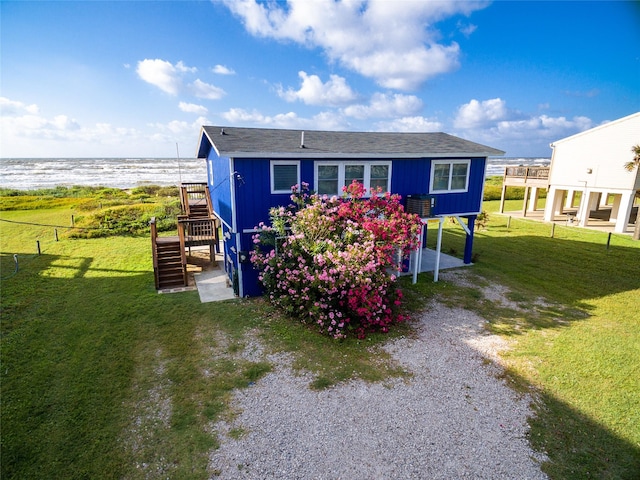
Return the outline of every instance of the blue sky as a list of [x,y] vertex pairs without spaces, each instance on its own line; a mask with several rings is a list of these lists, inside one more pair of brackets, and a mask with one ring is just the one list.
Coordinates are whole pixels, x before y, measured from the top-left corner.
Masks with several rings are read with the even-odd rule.
[[0,103],[1,110],[0,157],[170,157],[176,154],[176,142],[183,157],[193,157],[201,124],[253,127],[375,131],[442,131],[507,151],[506,156],[551,156],[551,142],[640,110],[640,2],[477,1],[299,0],[260,2],[256,0],[219,0],[213,1],[1,2]]

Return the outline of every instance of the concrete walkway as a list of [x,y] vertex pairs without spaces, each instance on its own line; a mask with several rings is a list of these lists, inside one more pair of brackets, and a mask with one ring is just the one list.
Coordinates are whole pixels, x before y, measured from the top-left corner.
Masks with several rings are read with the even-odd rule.
[[[194,278],[202,304],[203,303],[226,300],[236,298],[234,294],[233,289],[228,283],[228,277],[218,262],[217,267],[211,270],[206,270],[199,273],[194,273]],[[431,272],[435,270],[436,256],[436,251],[429,249],[423,249],[420,272]],[[440,263],[440,270],[468,266],[463,263],[463,260],[441,252]],[[403,275],[411,275],[413,271],[412,268],[409,272],[403,273]]]
[[199,273],[194,273],[194,278],[202,304],[203,303],[226,300],[236,298],[232,287],[228,283],[228,278],[225,271],[221,267],[219,262],[217,267],[211,270],[206,270]]
[[[426,272],[431,272],[435,270],[435,268],[437,253],[435,250],[425,248],[422,252],[422,260],[419,272],[421,273]],[[439,270],[462,267],[472,265],[470,264],[464,264],[463,260],[453,256],[442,253],[440,255],[440,259]],[[410,272],[413,272],[412,268]]]

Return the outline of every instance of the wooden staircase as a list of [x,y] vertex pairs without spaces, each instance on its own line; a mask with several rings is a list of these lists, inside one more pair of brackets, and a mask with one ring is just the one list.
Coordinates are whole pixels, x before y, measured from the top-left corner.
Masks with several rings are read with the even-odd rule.
[[150,221],[155,283],[156,290],[162,290],[188,286],[186,247],[209,245],[212,262],[218,249],[218,221],[214,214],[208,189],[207,184],[182,184],[180,191],[182,214],[178,216],[178,236],[158,237],[155,217]]
[[182,250],[178,237],[166,237],[166,239],[161,237],[157,243],[158,265],[158,282],[157,289],[164,289],[180,287],[186,285],[185,273],[182,261]]

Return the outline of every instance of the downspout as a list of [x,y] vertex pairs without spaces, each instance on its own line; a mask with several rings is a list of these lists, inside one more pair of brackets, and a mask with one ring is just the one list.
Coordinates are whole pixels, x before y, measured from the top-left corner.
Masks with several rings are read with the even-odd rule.
[[[238,295],[241,299],[243,296],[243,285],[242,270],[239,263],[238,252],[241,251],[241,236],[238,232],[237,216],[238,212],[237,212],[236,189],[235,178],[232,173],[230,173],[230,180],[231,203],[232,221],[232,232],[234,232],[236,238],[235,247],[235,257],[234,268],[237,273],[238,285]],[[229,171],[231,172],[235,172],[233,157],[229,157]]]

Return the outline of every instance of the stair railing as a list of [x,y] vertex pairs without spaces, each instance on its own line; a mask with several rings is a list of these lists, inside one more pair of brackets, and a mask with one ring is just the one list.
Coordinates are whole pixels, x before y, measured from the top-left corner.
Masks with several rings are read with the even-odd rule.
[[154,277],[155,286],[156,290],[159,289],[159,269],[158,265],[157,244],[157,231],[156,218],[152,217],[149,223],[150,225],[150,229],[152,250]]
[[180,244],[181,258],[182,270],[183,274],[184,286],[188,285],[187,263],[186,252],[185,224],[186,216],[178,215],[178,235]]

